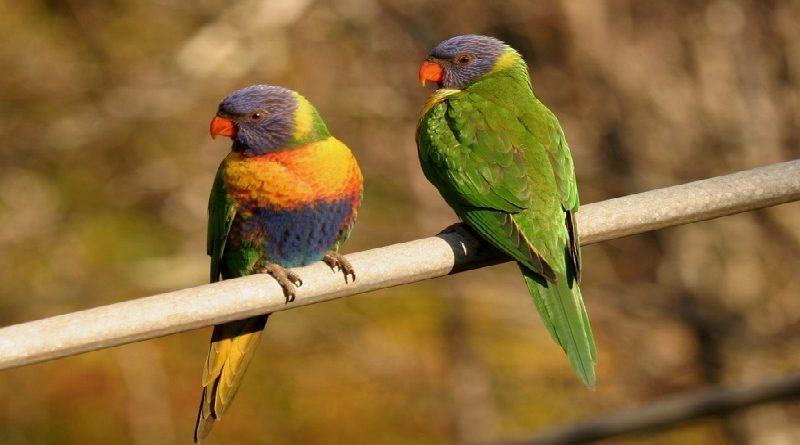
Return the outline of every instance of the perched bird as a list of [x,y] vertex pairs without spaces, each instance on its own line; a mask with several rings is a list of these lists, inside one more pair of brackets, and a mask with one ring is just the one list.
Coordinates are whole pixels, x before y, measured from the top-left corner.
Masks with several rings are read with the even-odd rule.
[[476,35],[462,35],[443,41],[434,48],[419,69],[419,82],[433,81],[439,86],[425,104],[417,128],[418,153],[423,172],[461,219],[481,237],[516,260],[542,319],[552,336],[565,351],[571,364],[586,385],[593,387],[595,383],[596,348],[579,287],[581,263],[575,213],[580,206],[572,158],[563,131],[555,115],[534,96],[526,64],[517,51],[496,38]]
[[[211,137],[222,135],[233,139],[232,150],[220,165],[210,194],[207,250],[211,258],[210,282],[259,273],[267,273],[273,276],[283,288],[288,302],[294,299],[295,287],[302,284],[301,277],[287,269],[323,260],[331,267],[355,278],[352,265],[337,251],[352,231],[361,199],[363,179],[357,162],[346,145],[331,135],[316,109],[299,93],[277,86],[255,85],[236,91],[222,100],[210,126]],[[215,421],[225,413],[240,386],[244,373],[254,354],[268,314],[215,326],[202,380],[203,390],[194,436],[195,442],[203,440],[209,433]]]

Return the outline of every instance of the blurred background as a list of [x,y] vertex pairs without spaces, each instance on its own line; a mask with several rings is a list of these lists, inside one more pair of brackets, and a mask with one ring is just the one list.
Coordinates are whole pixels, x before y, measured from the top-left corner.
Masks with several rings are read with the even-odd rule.
[[[573,151],[583,203],[596,201],[797,158],[800,149],[800,0],[638,2],[633,0],[536,1],[294,0],[217,2],[54,0],[0,3],[0,297],[0,326],[206,283],[208,262],[205,252],[206,202],[213,176],[230,143],[208,138],[208,124],[221,97],[252,83],[280,84],[300,91],[317,106],[333,133],[354,149],[366,176],[365,202],[347,253],[432,235],[456,219],[419,171],[414,136],[417,114],[430,90],[417,85],[417,66],[437,42],[456,34],[483,33],[505,39],[528,59],[536,93],[559,116]],[[712,385],[742,386],[800,369],[800,205],[788,205],[585,247],[583,291],[601,353],[597,391],[585,389],[543,327],[516,268],[510,264],[280,313],[271,318],[258,355],[231,410],[210,436],[208,444],[445,444],[525,437],[555,426],[646,404],[662,397]],[[209,328],[0,373],[0,444],[189,444],[200,393],[201,368],[211,335]],[[800,405],[764,405],[735,415],[690,423],[665,432],[607,440],[607,444],[800,444]]]

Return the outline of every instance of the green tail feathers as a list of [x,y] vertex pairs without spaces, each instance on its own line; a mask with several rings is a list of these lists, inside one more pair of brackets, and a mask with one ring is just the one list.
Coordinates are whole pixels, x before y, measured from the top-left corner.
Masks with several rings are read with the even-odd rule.
[[568,280],[566,276],[559,276],[557,283],[547,281],[539,275],[521,265],[520,266],[526,284],[544,323],[554,340],[559,343],[564,350],[572,366],[585,384],[591,388],[595,387],[596,378],[595,367],[597,356],[596,349],[587,314],[582,299],[578,284],[573,280]]

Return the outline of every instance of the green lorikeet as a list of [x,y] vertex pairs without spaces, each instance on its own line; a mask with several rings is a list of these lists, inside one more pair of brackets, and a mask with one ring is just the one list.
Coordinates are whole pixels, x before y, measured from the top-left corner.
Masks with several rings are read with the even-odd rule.
[[[354,271],[348,261],[338,253],[339,247],[348,237],[353,227],[362,196],[362,175],[355,159],[347,146],[331,135],[315,108],[298,93],[276,86],[256,85],[236,91],[222,100],[211,123],[211,136],[224,135],[233,139],[232,152],[221,162],[212,189],[209,202],[208,253],[211,258],[211,282],[263,272],[270,274],[281,284],[288,301],[294,300],[295,287],[302,284],[301,278],[287,268],[306,265],[321,260],[355,279]],[[246,369],[253,357],[268,314],[215,326],[202,380],[203,390],[194,437],[196,443],[207,436],[214,422],[223,415],[237,392]]]
[[495,38],[476,35],[465,35],[451,38],[438,44],[419,68],[420,82],[433,81],[439,86],[425,104],[417,129],[418,154],[424,174],[463,221],[487,241],[516,260],[542,319],[552,336],[565,351],[571,364],[585,384],[593,387],[595,383],[596,348],[579,287],[581,262],[575,216],[579,201],[572,159],[564,134],[556,116],[534,96],[526,64],[517,51]]

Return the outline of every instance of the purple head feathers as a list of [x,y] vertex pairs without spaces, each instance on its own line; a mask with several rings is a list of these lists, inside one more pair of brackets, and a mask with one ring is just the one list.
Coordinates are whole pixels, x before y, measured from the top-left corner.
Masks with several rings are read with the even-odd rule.
[[453,37],[438,44],[431,52],[428,60],[439,63],[444,71],[439,86],[443,88],[463,89],[490,71],[498,59],[508,47],[505,43],[495,38],[481,35],[462,35]]
[[297,108],[297,101],[292,91],[281,87],[264,85],[254,85],[236,91],[223,99],[219,105],[217,115],[230,120],[236,129],[233,138],[233,150],[248,156],[259,155],[279,150],[285,147],[291,138],[294,126],[294,114]]

